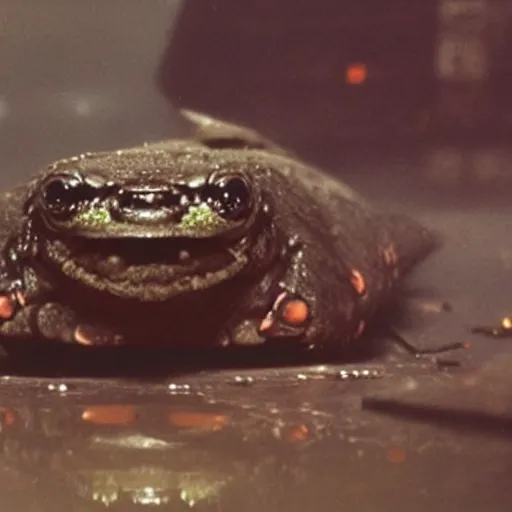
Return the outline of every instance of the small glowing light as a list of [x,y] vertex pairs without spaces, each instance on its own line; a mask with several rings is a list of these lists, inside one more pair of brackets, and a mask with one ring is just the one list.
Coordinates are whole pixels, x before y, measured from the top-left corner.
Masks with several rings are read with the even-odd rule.
[[502,327],[505,329],[512,329],[512,318],[510,317],[504,317],[502,321]]
[[346,70],[346,83],[353,85],[361,85],[366,81],[368,73],[366,64],[360,63],[353,63],[348,66]]

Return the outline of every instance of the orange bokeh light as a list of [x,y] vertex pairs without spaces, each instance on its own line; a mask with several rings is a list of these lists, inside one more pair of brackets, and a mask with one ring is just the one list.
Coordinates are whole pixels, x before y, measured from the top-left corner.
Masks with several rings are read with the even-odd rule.
[[366,81],[368,72],[366,64],[360,63],[353,63],[348,66],[346,72],[346,83],[353,85],[361,85]]

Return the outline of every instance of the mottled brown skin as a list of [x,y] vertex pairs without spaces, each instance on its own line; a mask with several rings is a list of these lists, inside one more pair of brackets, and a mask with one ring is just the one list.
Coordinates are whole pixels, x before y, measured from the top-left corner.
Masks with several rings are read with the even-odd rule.
[[76,342],[87,345],[144,344],[201,346],[254,345],[281,339],[311,347],[342,347],[359,336],[398,280],[435,245],[430,232],[407,217],[377,213],[350,188],[298,160],[251,130],[184,110],[197,132],[191,139],[165,141],[119,151],[83,155],[54,163],[29,183],[1,196],[0,244],[3,249],[0,284],[0,297],[14,307],[3,309],[0,332],[4,339],[36,338],[49,341]]

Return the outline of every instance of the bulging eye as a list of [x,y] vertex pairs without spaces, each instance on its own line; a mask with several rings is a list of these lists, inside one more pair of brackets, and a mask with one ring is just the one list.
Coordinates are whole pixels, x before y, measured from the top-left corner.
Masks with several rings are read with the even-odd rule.
[[251,190],[248,182],[243,178],[238,175],[233,177],[225,177],[210,186],[207,193],[208,197],[207,199],[218,214],[227,220],[239,220],[250,215],[252,200]]
[[61,220],[65,220],[72,217],[83,202],[91,200],[93,197],[94,188],[84,182],[80,176],[70,174],[50,177],[44,184],[41,191],[41,196],[43,204],[47,211]]

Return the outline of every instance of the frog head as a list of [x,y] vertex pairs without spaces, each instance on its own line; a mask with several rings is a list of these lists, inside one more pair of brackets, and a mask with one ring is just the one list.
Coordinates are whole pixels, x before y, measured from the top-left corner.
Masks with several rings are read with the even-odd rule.
[[273,256],[268,219],[268,208],[255,173],[234,153],[176,141],[159,148],[144,147],[117,152],[89,154],[60,161],[50,167],[38,182],[27,203],[27,212],[37,229],[40,259],[53,272],[92,288],[125,298],[134,298],[144,301],[162,301],[182,293],[201,290],[226,281],[246,270],[265,267]]

